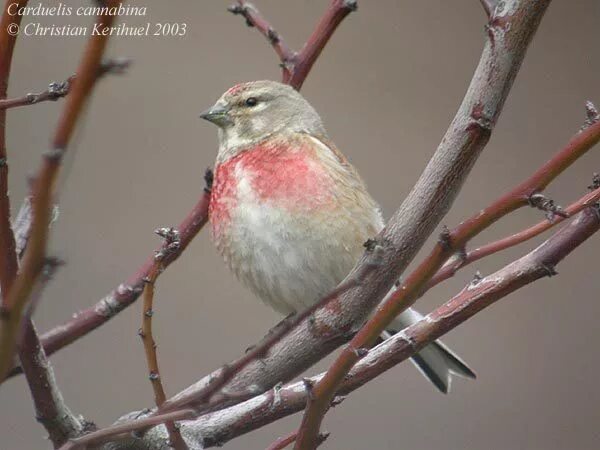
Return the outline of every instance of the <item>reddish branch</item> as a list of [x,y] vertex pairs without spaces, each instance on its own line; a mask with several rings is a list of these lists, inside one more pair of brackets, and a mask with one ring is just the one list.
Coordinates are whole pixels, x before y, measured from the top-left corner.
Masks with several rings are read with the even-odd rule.
[[357,10],[357,0],[331,0],[329,5],[316,27],[301,50],[297,52],[290,50],[280,35],[260,13],[254,5],[244,0],[241,0],[228,8],[230,12],[241,15],[245,18],[248,25],[256,27],[269,41],[280,59],[282,70],[282,81],[299,90],[315,62],[340,23],[351,12]]
[[[33,217],[30,236],[20,271],[9,291],[0,329],[0,379],[4,379],[12,364],[17,332],[20,323],[21,313],[27,302],[37,279],[44,265],[48,235],[48,226],[51,216],[54,186],[60,167],[62,158],[65,153],[80,113],[95,83],[108,36],[100,35],[91,36],[78,70],[78,75],[73,84],[71,95],[68,96],[52,142],[52,149],[44,154],[43,161],[34,181],[32,201],[32,213]],[[98,16],[97,25],[100,30],[113,24],[115,16]],[[118,0],[112,0],[107,3],[113,6],[117,4]]]
[[241,0],[236,3],[228,7],[228,11],[236,15],[240,15],[246,20],[246,24],[250,27],[255,27],[269,42],[280,59],[282,70],[282,77],[285,81],[291,74],[289,65],[293,60],[295,53],[287,45],[284,40],[280,35],[262,15],[252,3],[244,0]]
[[[143,294],[142,325],[140,329],[139,334],[143,342],[148,369],[148,376],[154,392],[156,406],[159,407],[165,402],[166,396],[162,382],[159,368],[155,341],[153,335],[152,328],[154,289],[157,278],[164,271],[163,261],[170,253],[179,249],[180,245],[180,238],[177,230],[170,228],[161,228],[154,231],[164,239],[164,249],[156,253],[154,257],[154,263],[148,275],[144,280],[145,284]],[[170,445],[177,450],[187,450],[187,446],[185,442],[182,438],[177,424],[171,421],[165,423],[168,432]]]
[[[8,311],[11,307],[8,303],[8,293],[16,276],[18,267],[14,236],[11,227],[10,202],[8,192],[8,170],[6,140],[6,111],[0,108],[0,292],[2,296],[2,303],[0,307],[3,311]],[[8,9],[14,3],[19,7],[27,5],[27,0],[6,0],[5,6],[0,23],[0,102],[6,98],[10,71],[12,62],[12,57],[17,36],[6,32],[10,27],[19,26],[23,16],[9,14]]]
[[553,220],[545,220],[519,232],[464,253],[458,253],[455,258],[447,262],[431,279],[425,288],[427,290],[455,275],[457,271],[474,262],[490,255],[504,250],[527,241],[541,234],[567,218],[571,217],[600,200],[600,189],[597,188],[570,205],[564,211],[564,215],[558,216]]
[[286,436],[280,438],[271,444],[266,450],[280,450],[284,449],[290,445],[295,441],[297,436],[297,432],[295,431],[290,433]]
[[468,241],[503,217],[521,207],[528,205],[548,208],[550,212],[557,213],[557,207],[539,194],[546,186],[600,140],[600,122],[597,122],[574,136],[564,148],[526,180],[477,214],[462,223],[452,231],[445,230],[431,253],[409,276],[401,287],[389,296],[340,354],[323,378],[313,389],[314,399],[307,407],[296,444],[297,449],[314,448],[322,420],[339,386],[352,367],[361,357],[362,349],[370,348],[379,336],[397,315],[410,306],[421,296],[435,274],[452,255],[458,252],[463,252]]

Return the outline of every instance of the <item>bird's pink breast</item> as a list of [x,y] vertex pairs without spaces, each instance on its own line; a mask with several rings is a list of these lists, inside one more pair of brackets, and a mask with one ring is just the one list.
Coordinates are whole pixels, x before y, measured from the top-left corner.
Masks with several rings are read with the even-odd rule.
[[310,142],[295,142],[290,145],[280,141],[264,143],[251,148],[217,166],[211,200],[210,212],[213,231],[217,237],[232,220],[234,209],[244,202],[261,203],[285,210],[293,214],[311,211],[331,203],[332,197],[332,179],[328,175],[326,169],[317,157],[314,149]]

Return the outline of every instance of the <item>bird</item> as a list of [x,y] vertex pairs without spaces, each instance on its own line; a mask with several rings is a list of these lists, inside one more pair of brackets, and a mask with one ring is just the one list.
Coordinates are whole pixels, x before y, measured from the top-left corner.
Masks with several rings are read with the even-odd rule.
[[[297,313],[309,307],[333,290],[353,268],[364,250],[363,243],[378,234],[385,225],[380,208],[368,192],[365,184],[354,167],[328,136],[321,117],[306,99],[291,86],[274,81],[263,80],[240,83],[230,88],[207,110],[199,116],[218,126],[218,146],[209,209],[209,218],[212,240],[232,272],[262,301],[284,316]],[[475,379],[475,373],[441,341],[434,341],[412,357],[413,363],[440,392],[448,393],[453,375]],[[413,309],[408,309],[396,318],[381,338],[385,339],[424,317]]]

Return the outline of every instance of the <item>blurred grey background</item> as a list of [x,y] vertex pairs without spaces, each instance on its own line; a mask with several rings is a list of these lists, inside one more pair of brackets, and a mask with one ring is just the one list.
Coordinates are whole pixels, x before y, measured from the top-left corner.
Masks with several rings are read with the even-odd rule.
[[[276,57],[263,37],[226,11],[227,1],[183,2],[140,0],[130,3],[148,7],[146,17],[122,17],[127,23],[186,22],[186,37],[124,37],[111,39],[108,55],[133,57],[134,64],[125,76],[108,77],[99,84],[76,139],[61,195],[60,217],[53,229],[52,253],[68,261],[49,288],[34,318],[42,332],[68,319],[73,312],[93,304],[138,268],[158,243],[153,228],[178,224],[202,192],[204,168],[212,165],[216,152],[216,128],[197,118],[228,86],[240,81],[280,77]],[[597,271],[600,236],[595,236],[557,268],[561,276],[539,281],[473,318],[444,338],[478,372],[477,382],[457,380],[448,396],[439,395],[407,362],[356,392],[326,417],[325,428],[332,433],[324,449],[591,449],[600,447],[598,320],[600,313]],[[360,1],[359,10],[341,25],[302,89],[323,117],[333,139],[359,169],[388,218],[397,207],[436,148],[462,98],[480,54],[486,18],[477,0],[424,1]],[[584,100],[600,101],[600,3],[595,0],[570,0],[552,4],[531,47],[494,134],[445,223],[452,227],[532,172],[562,146],[584,121]],[[154,323],[164,384],[171,395],[240,353],[279,320],[276,314],[258,302],[234,280],[214,250],[205,229],[158,283]],[[136,333],[140,323],[140,304],[135,304],[108,324],[51,358],[63,393],[71,408],[104,427],[125,412],[153,405],[153,395],[147,378],[142,346]],[[17,44],[9,91],[11,97],[44,89],[49,82],[62,80],[75,71],[85,37],[21,37]],[[13,208],[17,208],[26,192],[26,176],[37,167],[62,108],[62,101],[9,110],[7,131]],[[0,449],[50,449],[41,425],[36,424],[25,380],[19,376],[0,388]],[[292,47],[299,48],[326,7],[326,0],[256,0],[258,6]],[[564,206],[582,194],[600,165],[600,148],[596,148],[550,186],[548,193]],[[535,246],[533,242],[473,265],[420,300],[419,309],[428,311],[458,291],[477,269],[486,274]],[[294,416],[225,444],[226,449],[261,449],[299,424],[300,416]],[[486,242],[541,220],[541,213],[525,209],[507,218],[475,242]],[[25,17],[24,23],[89,24],[89,18],[73,17]]]

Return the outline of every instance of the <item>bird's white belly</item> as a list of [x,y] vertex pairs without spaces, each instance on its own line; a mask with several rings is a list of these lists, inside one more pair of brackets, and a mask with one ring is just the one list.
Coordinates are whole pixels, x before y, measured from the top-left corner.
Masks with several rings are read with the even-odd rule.
[[235,208],[229,232],[228,244],[221,248],[226,260],[242,282],[252,289],[256,295],[279,312],[285,315],[305,308],[318,300],[337,285],[351,269],[362,250],[362,240],[357,240],[356,235],[350,236],[343,218],[324,217],[320,214],[314,215],[293,216],[285,209],[263,203],[245,202]]

